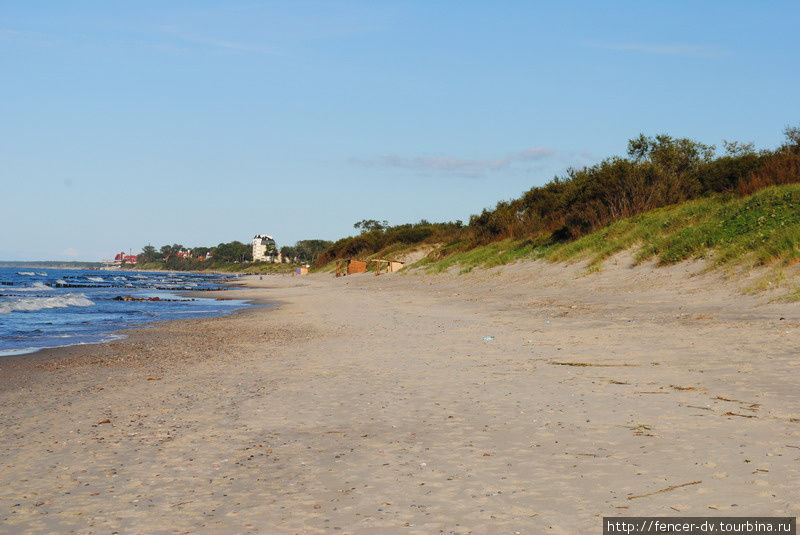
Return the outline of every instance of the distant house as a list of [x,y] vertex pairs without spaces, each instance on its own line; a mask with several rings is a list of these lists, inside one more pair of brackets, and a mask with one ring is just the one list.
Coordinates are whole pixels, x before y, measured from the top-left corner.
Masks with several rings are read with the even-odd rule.
[[177,253],[177,257],[180,258],[192,258],[192,251],[190,250],[182,250]]
[[261,235],[256,235],[252,240],[252,255],[254,261],[264,261],[269,262],[280,261],[280,255],[277,250],[276,243],[273,237],[268,235],[263,234]]
[[114,264],[119,265],[123,263],[130,264],[137,264],[137,256],[132,254],[126,254],[123,252],[121,252],[116,255],[114,260]]

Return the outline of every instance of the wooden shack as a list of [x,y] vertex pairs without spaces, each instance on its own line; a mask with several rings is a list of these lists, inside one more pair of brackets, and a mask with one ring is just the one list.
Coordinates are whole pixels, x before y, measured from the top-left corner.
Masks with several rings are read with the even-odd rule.
[[366,272],[367,262],[353,259],[349,259],[337,261],[335,276],[337,277],[341,276]]
[[347,274],[366,273],[367,263],[359,260],[352,259],[347,262]]
[[375,275],[381,275],[385,268],[386,273],[390,273],[398,271],[402,268],[404,264],[403,262],[387,260],[383,259],[373,259],[370,261],[376,263]]

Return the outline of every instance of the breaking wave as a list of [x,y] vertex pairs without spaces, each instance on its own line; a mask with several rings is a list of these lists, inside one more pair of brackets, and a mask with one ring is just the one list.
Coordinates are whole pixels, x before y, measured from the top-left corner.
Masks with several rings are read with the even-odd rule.
[[95,304],[83,294],[66,294],[61,296],[21,298],[4,302],[0,302],[0,314],[7,314],[16,311],[33,311],[45,309],[59,308],[63,308],[71,306],[91,306]]
[[34,276],[37,275],[33,272],[17,272],[18,275],[27,276]]
[[51,287],[41,282],[34,282],[32,286],[26,287],[15,287],[13,291],[48,291],[53,289]]
[[104,282],[104,279],[101,277],[86,277],[86,281],[87,280],[94,282]]

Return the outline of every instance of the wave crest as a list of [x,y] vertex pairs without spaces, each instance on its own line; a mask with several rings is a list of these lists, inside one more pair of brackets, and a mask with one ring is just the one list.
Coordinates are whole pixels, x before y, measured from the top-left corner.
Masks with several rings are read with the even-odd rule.
[[12,289],[15,291],[48,291],[53,289],[51,287],[41,282],[34,282],[32,286],[26,287],[21,287]]
[[4,302],[0,302],[0,314],[7,314],[16,311],[34,311],[44,309],[59,308],[63,308],[71,306],[91,306],[95,304],[83,294],[65,294],[58,296],[21,298]]

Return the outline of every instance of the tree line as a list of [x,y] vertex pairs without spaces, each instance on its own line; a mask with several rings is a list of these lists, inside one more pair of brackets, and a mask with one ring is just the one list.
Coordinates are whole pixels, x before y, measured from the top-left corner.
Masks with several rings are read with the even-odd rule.
[[[201,269],[224,264],[253,262],[252,245],[235,240],[227,243],[221,243],[213,247],[194,247],[189,249],[180,244],[165,244],[158,249],[150,244],[146,245],[137,256],[137,264],[162,264],[169,269]],[[282,255],[294,261],[305,263],[314,263],[319,254],[330,246],[332,242],[324,240],[312,239],[314,240],[300,240],[293,246],[285,246],[280,249]],[[183,252],[189,252],[184,258],[178,255]]]

